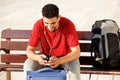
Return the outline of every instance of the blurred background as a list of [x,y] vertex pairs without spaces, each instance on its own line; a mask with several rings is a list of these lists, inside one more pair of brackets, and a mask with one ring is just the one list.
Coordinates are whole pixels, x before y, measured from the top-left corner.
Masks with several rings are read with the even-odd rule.
[[[41,11],[43,6],[48,3],[53,3],[57,5],[59,7],[60,11],[60,15],[68,18],[73,21],[75,25],[77,30],[85,30],[90,31],[93,23],[97,20],[106,19],[111,19],[115,20],[118,24],[120,27],[120,9],[119,11],[120,5],[120,0],[0,0],[0,34],[3,29],[11,28],[12,29],[32,29],[34,24],[38,19],[42,18],[42,16]],[[104,75],[93,75],[92,78],[92,80],[97,80],[95,79],[101,80],[105,79],[108,80],[112,80],[112,77],[114,76]],[[12,80],[24,80],[23,73],[24,72],[17,72],[17,74],[13,72],[12,73]],[[0,72],[0,80],[5,80],[5,72]],[[81,75],[81,78],[84,80],[88,80],[88,76],[90,75]],[[115,76],[114,80],[120,80],[120,76]]]

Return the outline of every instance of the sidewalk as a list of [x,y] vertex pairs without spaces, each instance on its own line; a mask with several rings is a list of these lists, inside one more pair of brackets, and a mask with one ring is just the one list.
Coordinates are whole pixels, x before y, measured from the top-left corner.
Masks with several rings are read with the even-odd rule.
[[[113,76],[109,75],[92,75],[91,80],[116,80],[120,80],[120,76],[114,76],[114,78],[115,79],[111,79],[113,78]],[[25,80],[24,75],[24,73],[22,72],[12,72],[12,80]],[[81,74],[81,80],[89,80],[89,74]],[[3,73],[0,73],[0,80],[6,80],[5,77],[5,73],[1,72]]]

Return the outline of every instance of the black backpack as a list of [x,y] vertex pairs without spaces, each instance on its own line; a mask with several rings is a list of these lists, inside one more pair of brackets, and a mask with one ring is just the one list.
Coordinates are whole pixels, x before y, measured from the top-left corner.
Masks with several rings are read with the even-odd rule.
[[119,33],[118,35],[119,29],[117,23],[115,21],[107,19],[103,19],[105,20],[99,20],[94,23],[92,27],[92,32],[93,34],[91,42],[91,61],[93,62],[91,62],[94,67],[101,68],[120,68],[120,52],[119,48],[120,50],[119,46],[120,42],[119,44]]

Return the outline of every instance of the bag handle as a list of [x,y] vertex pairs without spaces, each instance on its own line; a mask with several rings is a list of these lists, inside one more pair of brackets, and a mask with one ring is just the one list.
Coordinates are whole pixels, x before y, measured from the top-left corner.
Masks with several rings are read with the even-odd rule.
[[54,72],[55,70],[49,67],[44,67],[46,68],[43,68],[39,70],[35,71],[40,73],[43,72]]

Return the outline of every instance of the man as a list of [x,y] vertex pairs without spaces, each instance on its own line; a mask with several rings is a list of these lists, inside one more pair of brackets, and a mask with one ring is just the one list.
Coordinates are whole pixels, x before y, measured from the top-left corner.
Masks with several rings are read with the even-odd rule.
[[[68,74],[70,79],[68,80],[80,80],[80,66],[78,58],[80,57],[80,49],[78,41],[77,35],[74,24],[68,19],[59,15],[59,9],[56,5],[52,4],[47,4],[42,8],[42,12],[43,18],[37,21],[34,26],[31,34],[29,42],[27,47],[26,52],[28,59],[25,61],[24,66],[24,71],[37,70],[46,66],[50,66],[52,68],[56,68],[61,65],[62,65],[62,67],[67,69],[68,70]],[[36,53],[35,50],[39,43],[41,44],[41,46],[40,53]]]

